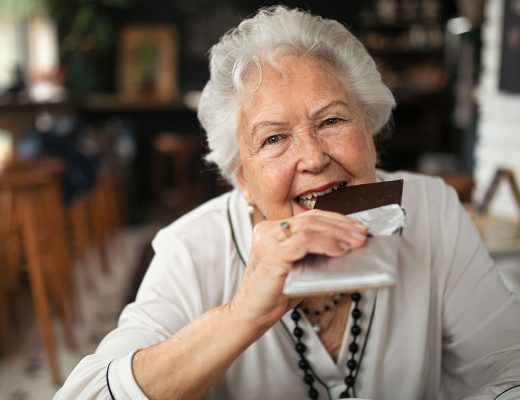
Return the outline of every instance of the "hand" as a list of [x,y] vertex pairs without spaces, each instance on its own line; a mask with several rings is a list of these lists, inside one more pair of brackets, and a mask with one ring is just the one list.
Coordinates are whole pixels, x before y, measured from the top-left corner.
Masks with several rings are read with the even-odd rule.
[[344,255],[352,249],[363,246],[366,241],[368,229],[356,221],[341,214],[319,210],[312,210],[284,220],[289,223],[291,235],[287,237],[280,225],[280,221],[265,221],[257,224],[253,231],[252,247],[245,275],[240,288],[230,305],[233,310],[241,313],[253,323],[257,325],[262,333],[276,323],[288,309],[298,304],[300,300],[287,298],[282,291],[287,275],[295,262],[299,260],[309,253],[323,254],[334,257]]

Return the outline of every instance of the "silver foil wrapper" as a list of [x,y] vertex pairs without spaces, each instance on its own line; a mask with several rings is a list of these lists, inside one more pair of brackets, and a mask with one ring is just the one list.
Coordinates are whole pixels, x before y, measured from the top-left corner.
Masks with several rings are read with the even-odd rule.
[[389,286],[394,284],[396,278],[397,250],[400,239],[400,234],[405,227],[406,217],[404,210],[398,204],[392,204],[352,214],[348,216],[358,220],[368,227],[370,237],[362,248],[356,249],[341,257],[330,257],[322,255],[310,254],[295,264],[287,277],[284,288],[284,292],[287,296],[296,297],[335,292],[343,292],[368,288]]

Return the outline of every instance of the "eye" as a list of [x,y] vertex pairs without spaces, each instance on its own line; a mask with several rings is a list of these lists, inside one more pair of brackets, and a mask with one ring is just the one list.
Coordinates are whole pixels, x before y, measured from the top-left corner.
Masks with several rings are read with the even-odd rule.
[[271,145],[275,144],[281,140],[282,138],[282,136],[278,134],[270,136],[264,141],[264,145]]
[[338,118],[327,118],[321,123],[320,127],[327,126],[335,125],[340,122],[340,119]]

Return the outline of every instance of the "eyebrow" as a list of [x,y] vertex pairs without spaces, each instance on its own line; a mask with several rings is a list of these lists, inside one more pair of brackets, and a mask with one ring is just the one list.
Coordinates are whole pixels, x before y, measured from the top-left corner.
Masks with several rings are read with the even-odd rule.
[[343,106],[348,109],[350,109],[349,105],[345,102],[341,100],[333,100],[333,101],[318,109],[313,111],[310,116],[313,118],[314,117],[318,115],[327,109],[334,106],[339,105]]
[[288,124],[287,122],[277,121],[271,121],[267,120],[269,121],[261,121],[257,123],[254,124],[251,131],[252,136],[254,136],[256,131],[261,128],[268,127],[278,127],[287,126]]

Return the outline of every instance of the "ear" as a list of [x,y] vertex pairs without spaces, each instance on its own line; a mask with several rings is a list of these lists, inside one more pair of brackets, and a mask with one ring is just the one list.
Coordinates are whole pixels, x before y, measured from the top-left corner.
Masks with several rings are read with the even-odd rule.
[[239,188],[242,193],[248,204],[253,204],[253,199],[251,194],[248,188],[247,181],[244,176],[242,166],[239,166],[239,167],[235,169],[234,176]]

